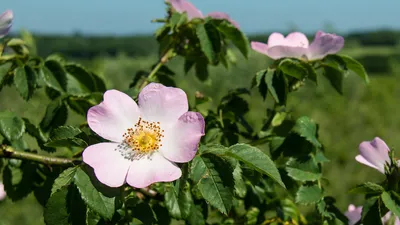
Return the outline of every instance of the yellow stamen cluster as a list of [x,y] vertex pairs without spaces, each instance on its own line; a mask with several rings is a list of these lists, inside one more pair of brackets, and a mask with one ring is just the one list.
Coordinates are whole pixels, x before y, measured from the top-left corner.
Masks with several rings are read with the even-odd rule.
[[161,140],[164,136],[164,130],[162,130],[160,126],[160,122],[150,122],[143,120],[139,117],[139,121],[135,124],[133,128],[129,128],[123,136],[127,145],[134,151],[140,154],[146,154],[154,151],[159,149],[162,145]]

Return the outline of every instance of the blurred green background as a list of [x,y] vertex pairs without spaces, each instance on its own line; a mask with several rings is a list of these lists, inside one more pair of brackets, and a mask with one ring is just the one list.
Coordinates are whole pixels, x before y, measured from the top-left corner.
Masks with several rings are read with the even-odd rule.
[[[322,76],[318,87],[310,82],[289,97],[289,108],[295,117],[305,115],[310,117],[320,124],[320,137],[326,148],[327,155],[331,161],[324,170],[324,176],[329,180],[326,184],[328,194],[337,198],[339,207],[345,212],[349,203],[362,204],[361,196],[347,194],[348,189],[361,182],[384,179],[382,174],[353,160],[358,153],[358,145],[361,141],[370,140],[377,136],[383,138],[392,149],[400,148],[400,139],[396,137],[400,132],[400,93],[400,32],[385,30],[370,32],[347,34],[345,48],[340,52],[351,56],[363,63],[371,78],[370,86],[365,85],[361,79],[352,73],[344,81],[344,96],[338,94]],[[130,83],[136,72],[149,69],[157,60],[157,44],[152,36],[112,37],[94,37],[78,35],[71,36],[35,35],[37,54],[44,57],[51,53],[58,52],[70,60],[84,64],[105,78],[108,89],[127,90]],[[222,67],[211,68],[209,81],[202,83],[190,72],[187,76],[183,72],[183,60],[179,57],[166,64],[176,72],[175,81],[189,95],[189,100],[193,103],[195,91],[199,91],[212,98],[216,104],[229,89],[241,87],[250,87],[251,81],[256,72],[267,67],[271,62],[267,57],[252,51],[248,61],[238,54],[237,63],[228,70]],[[36,225],[43,224],[41,207],[31,195],[17,203],[5,198],[0,204],[0,225]],[[31,102],[27,103],[22,100],[14,88],[5,87],[0,94],[0,110],[10,109],[37,123],[45,111],[43,106],[48,100],[43,92],[37,92]],[[249,101],[251,110],[246,116],[253,126],[260,127],[255,118],[266,118],[266,104],[254,88]],[[78,124],[86,119],[71,112],[68,124]],[[267,41],[268,33],[249,35],[249,40]]]

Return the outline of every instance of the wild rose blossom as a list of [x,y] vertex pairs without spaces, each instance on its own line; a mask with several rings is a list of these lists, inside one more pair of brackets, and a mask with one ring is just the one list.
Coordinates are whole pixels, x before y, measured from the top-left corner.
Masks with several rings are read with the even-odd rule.
[[282,34],[274,32],[269,36],[267,44],[259,42],[251,42],[252,49],[260,53],[268,56],[273,59],[278,59],[288,57],[310,60],[316,60],[321,59],[330,54],[335,54],[343,48],[344,44],[344,38],[340,36],[333,34],[326,33],[322,31],[318,31],[315,36],[313,41],[310,45],[307,37],[303,33],[297,32],[293,32],[289,34],[285,37]]
[[4,186],[2,182],[0,182],[0,201],[2,201],[7,195],[5,191]]
[[198,9],[191,3],[189,1],[183,0],[170,0],[171,5],[173,9],[177,12],[182,13],[186,12],[189,20],[191,20],[195,18],[200,18],[211,17],[217,19],[225,19],[229,21],[234,26],[239,29],[239,26],[237,22],[231,19],[229,15],[225,13],[221,12],[212,12],[204,16],[202,12]]
[[345,213],[345,215],[348,219],[349,220],[348,225],[353,225],[357,223],[361,218],[362,208],[362,206],[356,207],[355,205],[351,204],[348,206],[348,210]]
[[100,136],[110,141],[89,146],[83,151],[83,161],[92,167],[99,181],[111,187],[118,187],[126,183],[137,188],[142,188],[156,182],[169,182],[180,178],[182,173],[180,169],[175,163],[184,163],[193,159],[197,151],[200,139],[204,134],[205,122],[200,113],[188,111],[188,100],[184,91],[178,88],[168,87],[161,84],[151,83],[140,92],[137,105],[135,101],[127,95],[116,90],[105,91],[103,102],[89,109],[87,116],[89,127]]
[[8,34],[9,31],[12,25],[13,17],[13,12],[10,10],[8,10],[6,11],[0,15],[0,38],[1,38]]
[[385,166],[386,164],[390,165],[391,163],[390,159],[389,154],[390,149],[384,141],[378,137],[376,137],[371,141],[366,141],[362,142],[359,146],[359,152],[361,153],[354,158],[359,162],[375,169],[376,169],[382,173],[385,173]]
[[[351,204],[348,206],[348,210],[345,213],[345,215],[348,219],[349,220],[348,225],[354,225],[361,219],[362,211],[362,206],[356,207],[355,205]],[[383,217],[382,218],[382,223],[384,224],[389,221],[390,217],[391,219],[392,214],[393,213],[389,212]],[[400,225],[400,221],[398,217],[397,218],[396,216],[394,225]]]

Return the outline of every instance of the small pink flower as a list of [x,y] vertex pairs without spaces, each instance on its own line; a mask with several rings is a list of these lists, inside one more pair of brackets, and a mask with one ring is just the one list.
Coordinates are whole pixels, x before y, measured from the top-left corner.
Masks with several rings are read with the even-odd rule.
[[298,32],[294,32],[287,35],[286,38],[280,33],[273,33],[269,36],[267,44],[259,42],[251,42],[252,49],[258,52],[266,55],[273,59],[278,59],[288,57],[311,60],[316,60],[324,58],[327,54],[334,54],[338,52],[344,45],[344,41],[343,37],[333,34],[325,33],[318,30],[313,41],[310,45],[306,36],[302,33]]
[[10,10],[8,10],[6,11],[0,15],[0,38],[1,38],[8,34],[9,31],[12,25],[13,17],[13,12]]
[[345,215],[348,219],[349,221],[348,225],[353,225],[357,223],[361,218],[362,208],[362,206],[357,207],[352,204],[351,203],[348,207],[348,209],[345,213]]
[[90,128],[100,136],[111,141],[88,146],[83,153],[83,161],[92,167],[99,181],[111,187],[118,187],[126,183],[137,188],[142,188],[156,182],[169,182],[180,178],[182,173],[180,169],[175,163],[184,163],[193,159],[197,151],[200,139],[204,134],[205,122],[200,113],[188,111],[188,101],[185,92],[178,88],[166,87],[161,84],[151,83],[140,92],[138,100],[139,106],[127,95],[114,89],[105,92],[103,102],[89,109],[87,117]]
[[196,8],[193,4],[188,1],[184,0],[170,0],[171,5],[177,12],[182,13],[186,12],[189,20],[191,20],[195,18],[200,18],[211,17],[217,19],[225,19],[228,21],[237,28],[239,29],[239,27],[238,23],[230,18],[228,14],[220,12],[212,12],[204,16],[200,10]]
[[390,149],[389,148],[383,140],[378,137],[376,137],[371,141],[366,141],[362,142],[359,146],[359,149],[360,155],[357,155],[355,159],[359,162],[368,166],[376,169],[382,173],[385,173],[385,165],[388,164],[390,165],[390,161],[389,154]]
[[3,183],[0,182],[0,201],[4,199],[5,199],[6,195],[7,197],[5,190],[4,191],[4,187]]

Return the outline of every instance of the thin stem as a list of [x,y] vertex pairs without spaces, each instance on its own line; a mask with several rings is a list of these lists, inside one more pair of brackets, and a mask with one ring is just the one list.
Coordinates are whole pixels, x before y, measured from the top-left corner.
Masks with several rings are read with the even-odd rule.
[[141,84],[139,87],[140,90],[144,88],[156,75],[159,69],[165,64],[173,57],[176,55],[173,53],[173,49],[169,49],[161,58],[157,65],[156,65],[147,77]]
[[37,162],[43,164],[49,165],[68,166],[72,166],[80,164],[82,161],[77,159],[73,159],[61,158],[46,156],[30,153],[26,152],[22,152],[14,150],[13,148],[9,146],[3,145],[0,150],[0,158],[9,158],[27,160]]

